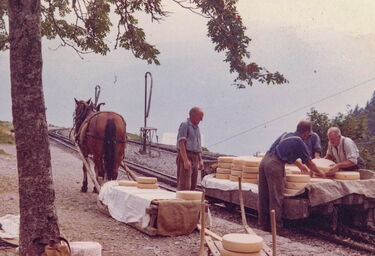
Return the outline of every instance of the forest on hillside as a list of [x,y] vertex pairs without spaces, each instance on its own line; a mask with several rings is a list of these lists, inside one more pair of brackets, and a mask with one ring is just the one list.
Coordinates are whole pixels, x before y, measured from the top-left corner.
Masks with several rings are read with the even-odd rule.
[[316,110],[312,108],[307,114],[308,119],[313,122],[313,129],[321,138],[323,157],[325,154],[327,149],[328,141],[326,133],[329,127],[334,126],[339,127],[343,136],[351,138],[356,143],[361,155],[366,162],[367,169],[375,170],[375,90],[371,99],[367,102],[365,107],[361,108],[358,105],[353,108],[348,107],[347,113],[338,113],[334,118],[329,118],[327,113],[320,113]]

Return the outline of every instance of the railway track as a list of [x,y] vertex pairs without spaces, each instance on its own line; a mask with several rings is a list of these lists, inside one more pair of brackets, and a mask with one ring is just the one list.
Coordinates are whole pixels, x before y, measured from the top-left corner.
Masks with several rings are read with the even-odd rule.
[[[291,230],[300,233],[309,235],[321,240],[330,242],[356,250],[365,252],[375,256],[375,233],[374,229],[359,229],[347,226],[341,226],[339,233],[323,228],[318,225],[303,225],[289,229]],[[145,176],[150,176],[158,178],[159,183],[162,188],[173,191],[176,191],[176,178],[161,172],[130,161],[125,161],[126,165],[132,170],[136,172],[137,174]],[[78,152],[73,142],[63,135],[59,134],[58,130],[53,130],[48,133],[51,139],[63,145],[73,151]],[[253,210],[247,211],[247,218],[252,220],[251,222],[255,223],[256,215]],[[161,150],[176,153],[176,151],[171,149],[167,149],[160,147],[155,147],[154,150]],[[238,211],[234,210],[235,211],[225,211],[233,215],[239,215]],[[130,142],[141,146],[141,143],[137,141],[131,140]],[[215,204],[220,208],[224,208],[226,207],[220,204]],[[213,160],[212,156],[204,158],[207,160]],[[120,168],[120,171],[125,175],[126,171]]]

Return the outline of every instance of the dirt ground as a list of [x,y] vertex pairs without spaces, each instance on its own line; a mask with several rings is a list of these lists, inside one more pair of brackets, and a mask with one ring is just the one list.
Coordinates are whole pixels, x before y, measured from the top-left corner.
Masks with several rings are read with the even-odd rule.
[[[123,223],[117,221],[101,213],[98,209],[96,204],[97,194],[90,192],[81,194],[80,189],[82,180],[81,161],[75,156],[51,143],[51,149],[53,176],[56,195],[56,205],[61,233],[70,241],[97,241],[103,246],[102,256],[112,255],[119,256],[148,256],[161,255],[165,256],[190,255],[198,255],[199,245],[199,234],[198,230],[187,236],[169,237],[151,237]],[[8,154],[0,154],[0,216],[7,214],[18,214],[18,198],[16,156],[15,145],[0,144],[0,148]],[[365,255],[334,245],[327,244],[319,240],[309,239],[294,241],[284,237],[278,237],[279,255]],[[220,235],[236,232],[243,232],[242,226],[235,222],[218,218],[214,214],[212,231]],[[263,237],[270,247],[271,236],[269,233],[256,230],[257,234]],[[0,255],[15,255],[12,250],[5,250],[0,247]],[[89,182],[89,192],[93,186]],[[310,244],[305,244],[306,240]]]

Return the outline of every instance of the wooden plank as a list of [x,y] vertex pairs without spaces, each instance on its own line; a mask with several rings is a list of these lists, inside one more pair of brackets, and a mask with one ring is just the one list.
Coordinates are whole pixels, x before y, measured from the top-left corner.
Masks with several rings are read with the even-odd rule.
[[[215,233],[205,228],[205,234],[210,236],[215,239],[219,241],[222,241],[222,237],[221,237]],[[201,230],[201,226],[202,225],[198,224],[197,225],[198,230]]]
[[205,236],[205,240],[207,245],[210,250],[212,255],[215,256],[219,256],[221,255],[219,250],[210,236]]
[[95,172],[93,171],[92,170],[89,164],[83,154],[80,148],[77,144],[75,144],[81,158],[92,181],[93,182],[96,189],[99,194],[101,187],[97,181]]

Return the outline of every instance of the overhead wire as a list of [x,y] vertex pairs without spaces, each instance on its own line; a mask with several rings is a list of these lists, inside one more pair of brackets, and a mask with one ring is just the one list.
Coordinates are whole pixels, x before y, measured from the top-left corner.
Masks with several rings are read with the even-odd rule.
[[212,147],[232,139],[249,132],[263,126],[293,114],[299,111],[312,106],[319,103],[336,96],[356,88],[375,80],[375,76],[373,77],[368,79],[343,90],[339,91],[335,93],[322,98],[318,100],[300,107],[292,111],[272,119],[252,127],[240,132],[221,140],[217,142],[207,146],[208,147]]

